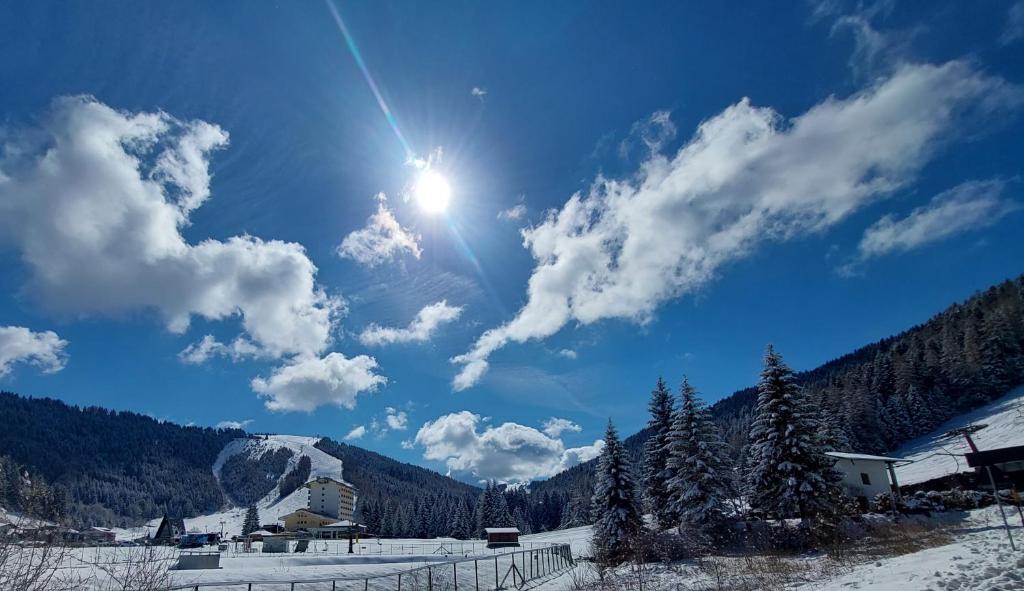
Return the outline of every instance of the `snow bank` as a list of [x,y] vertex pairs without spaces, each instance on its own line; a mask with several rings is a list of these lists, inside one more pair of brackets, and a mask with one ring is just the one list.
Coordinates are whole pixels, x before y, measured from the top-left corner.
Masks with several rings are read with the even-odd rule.
[[946,439],[942,435],[952,429],[975,423],[985,423],[988,427],[971,436],[980,449],[1024,445],[1024,385],[1013,390],[1001,398],[981,408],[948,421],[931,433],[906,443],[891,454],[892,456],[914,460],[914,463],[896,468],[897,476],[902,485],[914,484],[956,473],[970,470],[962,455],[970,451],[963,438]]

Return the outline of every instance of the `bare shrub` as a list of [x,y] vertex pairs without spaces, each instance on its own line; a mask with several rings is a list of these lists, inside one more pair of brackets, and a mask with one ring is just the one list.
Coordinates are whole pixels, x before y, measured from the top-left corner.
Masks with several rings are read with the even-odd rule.
[[145,547],[128,547],[116,553],[115,559],[107,562],[94,561],[96,562],[82,561],[90,566],[94,574],[90,582],[93,589],[97,591],[163,591],[169,588],[172,582],[169,570],[172,559],[171,555],[166,555],[162,548],[147,546]]
[[26,518],[18,518],[10,530],[0,533],[0,591],[68,591],[80,589],[82,584],[81,577],[71,569],[63,568],[70,555],[69,548],[61,541],[56,533],[33,540],[19,540],[14,533],[24,527],[37,526],[36,521]]

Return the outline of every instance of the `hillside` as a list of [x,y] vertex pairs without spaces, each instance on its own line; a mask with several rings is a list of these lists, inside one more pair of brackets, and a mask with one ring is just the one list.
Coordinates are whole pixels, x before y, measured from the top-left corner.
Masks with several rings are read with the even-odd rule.
[[16,509],[31,495],[19,485],[32,481],[32,490],[43,488],[47,515],[77,525],[136,526],[165,514],[184,517],[189,528],[220,530],[220,521],[241,523],[245,505],[256,504],[266,522],[306,505],[306,491],[298,487],[312,477],[327,476],[352,482],[365,502],[391,502],[406,506],[410,523],[419,507],[429,502],[454,504],[454,498],[471,505],[480,490],[418,466],[402,463],[368,450],[319,438],[283,435],[248,435],[242,431],[182,426],[130,412],[117,412],[95,407],[80,408],[53,399],[24,397],[11,393],[0,393],[0,411],[5,428],[0,430],[0,506]]
[[66,519],[73,524],[98,524],[123,526],[167,512],[173,515],[194,515],[219,509],[226,502],[210,468],[224,446],[244,433],[240,431],[181,426],[131,412],[118,412],[96,407],[81,408],[48,398],[28,398],[4,391],[0,396],[0,416],[4,419],[0,433],[0,455],[8,458],[33,478],[40,476],[51,484],[58,503],[65,505]]
[[[875,453],[888,452],[913,439],[931,432],[944,422],[985,405],[1024,381],[1024,276],[1004,282],[944,310],[926,322],[798,374],[797,380],[821,406],[830,428],[846,449]],[[757,396],[753,386],[734,393],[711,406],[711,412],[720,425],[735,456],[740,454],[749,430],[750,415]],[[531,490],[567,494],[582,485],[588,487],[597,461],[593,460],[531,486]],[[626,439],[626,445],[635,458],[640,460],[646,429]]]

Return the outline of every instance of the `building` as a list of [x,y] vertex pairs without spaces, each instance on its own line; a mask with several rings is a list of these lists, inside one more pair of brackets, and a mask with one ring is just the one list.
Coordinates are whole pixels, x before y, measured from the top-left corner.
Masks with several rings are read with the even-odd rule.
[[350,485],[342,481],[324,477],[320,477],[306,483],[305,487],[309,490],[309,494],[307,507],[317,514],[334,517],[336,522],[337,520],[353,520],[356,500],[356,490]]
[[109,528],[93,526],[79,532],[81,540],[85,543],[98,544],[113,544],[116,540],[116,535],[114,531]]
[[519,537],[520,531],[516,528],[485,528],[485,532],[487,540],[487,548],[493,548],[515,546],[519,546]]
[[845,494],[859,500],[865,505],[879,494],[888,494],[899,495],[899,486],[895,471],[896,463],[910,463],[905,459],[863,454],[840,452],[826,452],[826,456],[836,459],[834,467],[842,476],[841,485]]
[[297,531],[301,529],[310,530],[314,528],[321,528],[331,524],[337,521],[336,517],[320,514],[307,509],[299,509],[280,518],[284,523],[284,530],[290,532]]
[[164,514],[151,540],[155,543],[173,544],[182,534],[186,533],[184,520],[180,518],[169,518]]
[[365,532],[366,527],[349,520],[342,520],[320,527],[308,528],[314,539],[347,539],[351,536],[357,537]]

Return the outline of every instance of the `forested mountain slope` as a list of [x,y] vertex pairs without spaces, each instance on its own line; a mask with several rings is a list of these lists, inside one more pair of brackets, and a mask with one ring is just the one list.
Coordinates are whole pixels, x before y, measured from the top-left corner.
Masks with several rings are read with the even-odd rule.
[[[1024,381],[1024,276],[1003,282],[952,306],[926,322],[799,374],[798,381],[820,405],[829,427],[844,448],[869,453],[884,452],[928,432],[945,421],[994,400]],[[735,455],[740,453],[745,442],[757,393],[754,386],[738,391],[710,407]],[[568,493],[581,487],[589,488],[596,462],[592,460],[530,487],[534,491]],[[640,460],[647,433],[645,429],[625,440],[627,448],[635,459]],[[651,387],[658,376],[651,376]]]
[[[211,466],[223,447],[233,439],[244,435],[243,431],[180,426],[131,412],[118,412],[96,407],[81,408],[48,398],[28,398],[5,392],[0,394],[0,454],[18,466],[20,476],[4,470],[0,484],[43,478],[51,485],[48,495],[55,497],[48,503],[64,506],[50,511],[56,518],[60,512],[73,524],[125,525],[165,513],[186,516],[216,510],[226,501],[211,471]],[[20,501],[5,494],[0,503],[17,508]]]

